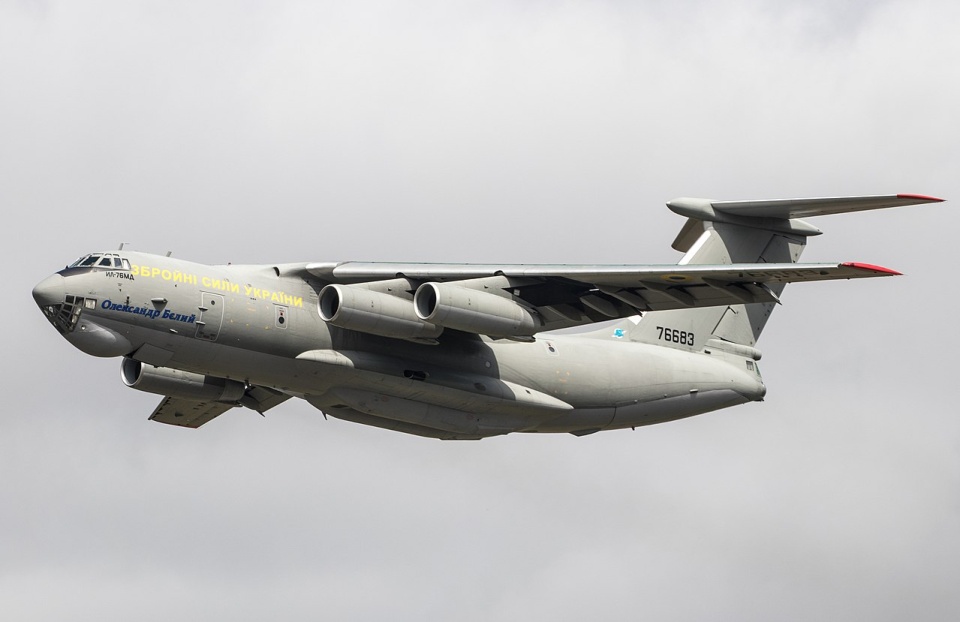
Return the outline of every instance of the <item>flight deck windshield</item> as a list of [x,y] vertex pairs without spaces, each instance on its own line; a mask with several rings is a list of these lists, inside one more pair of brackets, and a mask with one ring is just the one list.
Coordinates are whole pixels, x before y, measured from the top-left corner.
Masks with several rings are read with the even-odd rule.
[[87,268],[85,267],[119,270],[130,270],[130,264],[128,260],[113,253],[92,253],[78,259],[67,267],[70,268]]

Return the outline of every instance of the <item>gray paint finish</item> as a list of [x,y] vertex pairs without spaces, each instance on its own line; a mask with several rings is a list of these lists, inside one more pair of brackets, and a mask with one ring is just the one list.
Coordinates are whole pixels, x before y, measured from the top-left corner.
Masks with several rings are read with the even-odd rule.
[[[579,436],[607,429],[631,428],[674,420],[764,398],[766,390],[755,362],[761,356],[754,346],[786,282],[892,275],[894,271],[866,264],[796,265],[805,239],[781,232],[798,228],[778,217],[779,202],[759,201],[755,204],[776,214],[743,217],[734,225],[710,210],[700,211],[701,235],[673,268],[576,266],[512,267],[396,264],[392,265],[308,264],[301,266],[208,266],[135,252],[88,255],[34,287],[34,298],[51,323],[75,346],[93,356],[124,356],[123,379],[129,387],[165,396],[150,419],[185,427],[200,427],[233,407],[245,405],[261,412],[282,402],[253,396],[301,397],[330,416],[429,437],[472,440],[514,432],[568,432]],[[585,336],[539,334],[551,310],[579,325],[638,311],[628,300],[651,301],[659,294],[674,303],[669,307]],[[938,201],[927,196],[815,199],[819,211],[880,208]],[[804,210],[804,199],[785,203]]]

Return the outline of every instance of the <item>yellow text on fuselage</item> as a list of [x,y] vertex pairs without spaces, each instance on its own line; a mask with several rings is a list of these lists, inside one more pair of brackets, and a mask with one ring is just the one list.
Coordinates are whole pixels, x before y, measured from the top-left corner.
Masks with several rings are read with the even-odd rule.
[[248,297],[294,307],[303,307],[303,296],[295,296],[282,291],[274,291],[255,287],[248,284],[243,286],[242,291],[240,283],[235,283],[226,278],[219,278],[207,276],[200,277],[195,274],[151,266],[131,265],[131,274],[136,277],[158,279],[170,282],[197,285],[208,289],[238,294],[242,292]]

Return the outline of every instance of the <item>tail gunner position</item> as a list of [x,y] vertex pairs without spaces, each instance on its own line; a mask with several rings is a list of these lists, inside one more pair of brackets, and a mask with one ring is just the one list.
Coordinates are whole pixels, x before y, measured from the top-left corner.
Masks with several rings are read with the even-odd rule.
[[[475,439],[514,432],[569,432],[577,435],[660,423],[762,399],[766,390],[759,372],[756,342],[786,283],[897,275],[896,271],[863,263],[798,264],[807,239],[822,232],[799,218],[941,201],[920,194],[852,197],[751,201],[673,200],[667,207],[688,219],[672,246],[684,254],[678,265],[546,265],[361,263],[357,262],[208,266],[167,257],[122,250],[89,254],[36,285],[32,294],[47,319],[73,346],[95,357],[122,357],[121,380],[129,387],[164,396],[150,420],[195,428],[240,405],[262,413],[292,397],[302,398],[334,418],[440,439]],[[604,327],[578,335],[556,335],[547,331],[601,322]]]

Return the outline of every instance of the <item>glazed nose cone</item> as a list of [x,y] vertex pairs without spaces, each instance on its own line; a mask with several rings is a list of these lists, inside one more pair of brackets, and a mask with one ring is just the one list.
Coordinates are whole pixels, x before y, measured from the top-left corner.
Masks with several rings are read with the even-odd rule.
[[32,293],[36,302],[41,308],[53,305],[63,304],[65,296],[65,278],[59,274],[53,274],[45,279],[35,286]]

